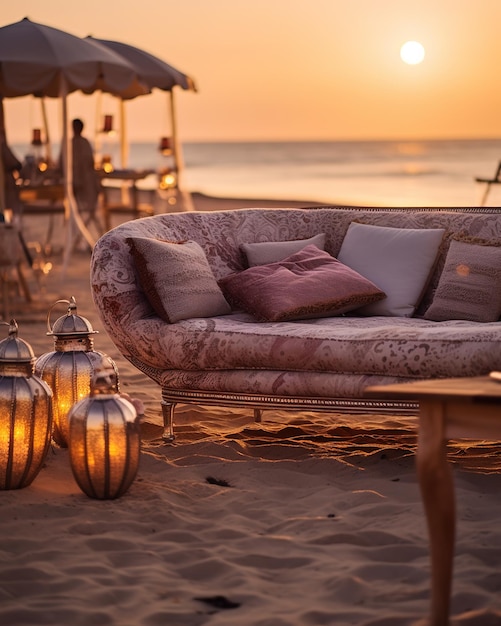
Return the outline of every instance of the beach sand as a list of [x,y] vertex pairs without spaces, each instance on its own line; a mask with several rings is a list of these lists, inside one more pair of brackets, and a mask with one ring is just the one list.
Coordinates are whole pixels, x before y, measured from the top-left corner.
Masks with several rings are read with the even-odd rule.
[[[64,278],[59,256],[49,258],[55,268],[38,284],[32,271],[25,269],[34,300],[27,304],[20,293],[11,295],[11,313],[19,322],[19,336],[31,343],[36,355],[53,350],[53,339],[46,335],[46,313],[57,299],[76,296],[78,312],[88,318],[97,331],[94,346],[117,362],[122,390],[145,405],[141,460],[137,478],[124,496],[114,501],[96,501],[84,495],[73,480],[67,450],[53,446],[39,475],[27,489],[0,492],[0,623],[10,626],[32,625],[195,626],[306,626],[310,625],[405,626],[424,622],[429,606],[429,568],[427,535],[414,464],[416,419],[412,417],[265,411],[263,423],[253,423],[252,410],[179,406],[176,415],[176,441],[172,446],[161,443],[160,389],[121,357],[101,326],[89,292],[89,252],[74,252]],[[451,623],[463,626],[501,625],[501,498],[501,447],[491,442],[463,442],[449,445],[457,492],[458,522]],[[194,193],[193,202],[197,210],[251,206],[305,206],[312,203],[249,201],[211,198]],[[52,322],[65,313],[65,305],[56,305],[51,314]],[[30,242],[40,232],[34,224],[25,224]]]

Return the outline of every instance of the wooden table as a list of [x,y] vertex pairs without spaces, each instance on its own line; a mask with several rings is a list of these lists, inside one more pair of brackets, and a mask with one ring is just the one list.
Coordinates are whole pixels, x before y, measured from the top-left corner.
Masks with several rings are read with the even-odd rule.
[[[101,179],[103,194],[103,211],[106,231],[112,227],[111,220],[111,215],[113,212],[124,213],[130,213],[135,218],[142,216],[153,214],[153,206],[139,203],[138,194],[137,182],[144,179],[150,175],[155,173],[155,170],[147,169],[138,170],[132,169],[119,169],[106,172],[100,169],[98,173]],[[122,190],[120,202],[111,202],[108,197],[108,191],[111,189],[117,189],[117,185],[113,186],[109,184],[109,181],[115,181],[119,183],[118,188]],[[126,188],[121,188],[120,183],[125,184]]]
[[366,388],[367,395],[388,398],[414,399],[419,403],[419,415],[417,461],[418,478],[428,526],[431,564],[431,597],[430,626],[447,626],[449,619],[455,537],[455,496],[451,469],[447,459],[447,440],[465,438],[501,440],[501,383],[486,376],[480,377],[430,380]]

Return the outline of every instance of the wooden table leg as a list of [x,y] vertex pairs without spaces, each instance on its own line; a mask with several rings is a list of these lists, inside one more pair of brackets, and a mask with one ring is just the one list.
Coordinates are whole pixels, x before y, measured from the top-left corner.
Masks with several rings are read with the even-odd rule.
[[451,469],[447,461],[446,438],[445,430],[446,426],[445,406],[444,402],[421,400],[420,407],[417,455],[417,469],[421,493],[427,521],[430,545],[431,571],[431,595],[430,626],[447,626],[449,622],[450,599],[452,584],[453,561],[455,538],[455,502],[454,487]]

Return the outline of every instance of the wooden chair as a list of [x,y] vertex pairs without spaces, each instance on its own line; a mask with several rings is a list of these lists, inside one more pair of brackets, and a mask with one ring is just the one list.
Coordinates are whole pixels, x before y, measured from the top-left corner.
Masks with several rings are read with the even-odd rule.
[[3,320],[8,321],[10,317],[10,307],[11,289],[13,286],[24,294],[26,301],[31,302],[32,298],[22,269],[22,265],[24,254],[20,233],[17,228],[11,224],[2,222],[0,225],[0,282],[2,297],[2,310],[1,312]]
[[[102,185],[102,208],[105,231],[109,231],[112,227],[112,214],[130,215],[132,219],[154,215],[154,207],[153,203],[139,202],[138,197],[138,191],[134,184],[129,188],[123,189]],[[152,197],[155,192],[151,192]]]
[[474,181],[481,183],[486,184],[486,188],[482,197],[480,206],[484,206],[487,200],[490,191],[491,185],[496,184],[501,184],[501,161],[500,161],[497,168],[496,172],[493,178],[488,178],[476,177]]
[[58,216],[64,217],[65,213],[64,198],[65,196],[63,184],[57,183],[52,183],[26,188],[20,188],[19,197],[23,207],[22,211],[23,217],[27,215],[36,216],[41,216],[45,215],[49,217],[49,221],[44,246],[50,246],[54,229],[54,218]]

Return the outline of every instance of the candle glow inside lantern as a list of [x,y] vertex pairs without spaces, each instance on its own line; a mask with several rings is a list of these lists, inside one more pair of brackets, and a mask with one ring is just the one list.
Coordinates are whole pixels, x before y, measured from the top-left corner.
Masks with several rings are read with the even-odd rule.
[[[68,300],[58,300],[49,310],[47,316],[47,335],[54,336],[54,351],[41,355],[35,362],[35,373],[47,383],[54,393],[53,410],[53,440],[62,447],[67,447],[69,430],[68,419],[68,412],[75,403],[89,395],[93,377],[97,365],[105,358],[115,371],[118,380],[118,370],[113,360],[108,356],[93,350],[93,336],[99,331],[94,331],[89,321],[85,317],[78,315],[75,297]],[[57,319],[51,328],[50,317],[53,307],[61,303],[68,304],[67,314]]]
[[71,409],[68,416],[69,428],[69,454],[72,471],[76,481],[83,492],[90,497],[101,499],[114,499],[124,494],[133,482],[138,470],[140,454],[140,429],[137,411],[132,403],[118,394],[116,371],[104,358],[96,369],[89,396],[76,403]]
[[48,385],[34,374],[35,356],[30,345],[18,337],[18,325],[14,319],[9,323],[1,322],[9,327],[8,338],[0,341],[0,489],[15,489],[29,486],[41,469],[50,445],[52,421],[52,392]]

